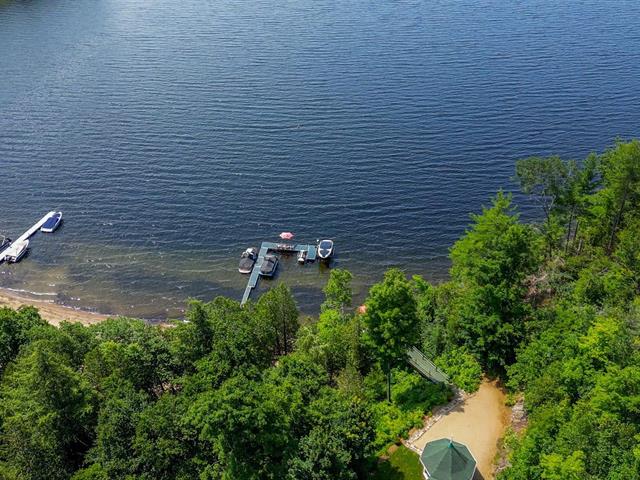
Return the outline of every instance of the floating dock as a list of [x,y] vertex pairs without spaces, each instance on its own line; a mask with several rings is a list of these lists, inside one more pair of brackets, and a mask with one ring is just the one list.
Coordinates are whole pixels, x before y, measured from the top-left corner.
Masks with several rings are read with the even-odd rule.
[[317,256],[317,245],[307,244],[276,243],[274,242],[262,242],[257,259],[250,274],[249,279],[242,298],[241,305],[244,305],[248,300],[252,291],[257,285],[260,274],[260,269],[264,260],[264,258],[270,251],[284,253],[296,253],[302,251],[307,251],[307,261],[312,262],[316,260]]
[[[57,212],[51,211],[44,216],[35,224],[31,227],[18,238],[11,243],[13,244],[17,244],[25,240],[27,240],[36,233],[49,218]],[[7,249],[0,253],[0,262],[5,261],[7,256],[11,251],[11,247],[7,248]]]

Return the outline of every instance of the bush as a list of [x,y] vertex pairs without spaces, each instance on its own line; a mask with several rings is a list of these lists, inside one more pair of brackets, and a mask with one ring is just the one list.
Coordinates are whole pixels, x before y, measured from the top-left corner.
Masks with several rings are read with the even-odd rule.
[[467,392],[471,393],[477,391],[482,377],[482,370],[480,365],[476,358],[463,347],[457,347],[443,354],[435,360],[435,364],[445,372],[456,386]]
[[396,443],[401,438],[405,438],[410,430],[421,426],[424,412],[419,409],[404,411],[397,405],[384,401],[375,404],[370,408],[376,425],[376,436],[373,447],[377,455],[382,455],[390,445]]
[[373,446],[379,455],[384,453],[390,444],[396,443],[399,438],[405,438],[410,429],[423,426],[423,416],[428,413],[436,406],[446,403],[451,396],[451,392],[447,387],[431,383],[414,373],[395,370],[393,374],[392,403],[388,403],[380,398],[380,386],[384,392],[384,376],[377,374],[369,375],[365,381],[369,388],[374,388],[375,395],[381,400],[371,406],[371,410],[376,427],[376,438]]
[[575,285],[575,294],[576,300],[580,303],[584,303],[601,307],[625,304],[633,298],[635,285],[632,272],[607,258],[599,258],[586,268],[580,272],[579,277]]

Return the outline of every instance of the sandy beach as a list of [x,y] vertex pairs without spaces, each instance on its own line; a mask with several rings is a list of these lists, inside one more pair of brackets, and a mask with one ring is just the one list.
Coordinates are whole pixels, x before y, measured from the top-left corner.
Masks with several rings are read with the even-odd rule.
[[415,446],[422,450],[427,442],[442,438],[452,438],[467,445],[478,462],[478,470],[480,474],[476,478],[486,480],[492,480],[494,476],[494,469],[493,462],[497,452],[498,442],[503,435],[509,420],[509,410],[505,405],[505,395],[495,382],[484,381],[477,392],[471,396],[436,423],[415,442]]
[[0,307],[6,306],[15,309],[27,305],[31,305],[39,309],[41,317],[53,325],[57,325],[63,321],[78,322],[87,325],[99,322],[110,317],[107,315],[71,308],[48,301],[36,299],[5,289],[0,289]]

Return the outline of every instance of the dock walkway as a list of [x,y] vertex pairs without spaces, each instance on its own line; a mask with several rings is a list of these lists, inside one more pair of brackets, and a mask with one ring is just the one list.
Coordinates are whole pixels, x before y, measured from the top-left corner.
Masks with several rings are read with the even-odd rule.
[[[56,213],[55,211],[51,211],[44,215],[41,219],[15,240],[11,243],[17,245],[23,241],[28,239],[35,234],[50,217]],[[11,254],[12,250],[10,246],[9,248],[0,253],[0,262],[6,260],[7,256]]]
[[254,288],[256,288],[260,275],[260,269],[264,260],[264,257],[271,251],[285,253],[297,253],[303,250],[307,252],[307,261],[314,262],[317,257],[317,249],[315,245],[309,244],[296,244],[286,243],[262,242],[257,259],[250,274],[249,279],[242,298],[241,305],[244,305],[248,300]]

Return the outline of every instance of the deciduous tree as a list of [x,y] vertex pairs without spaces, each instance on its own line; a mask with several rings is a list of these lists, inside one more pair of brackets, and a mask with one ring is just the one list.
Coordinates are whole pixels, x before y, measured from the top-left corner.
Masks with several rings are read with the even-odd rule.
[[397,269],[391,269],[385,273],[383,281],[373,286],[366,301],[366,312],[364,316],[364,321],[366,328],[366,335],[376,352],[378,358],[387,375],[387,400],[391,402],[391,369],[397,364],[405,360],[407,349],[419,341],[419,334],[415,300],[410,282],[406,278],[403,272]]

